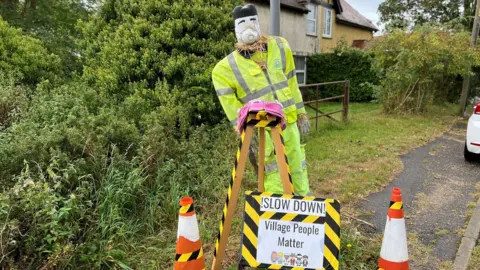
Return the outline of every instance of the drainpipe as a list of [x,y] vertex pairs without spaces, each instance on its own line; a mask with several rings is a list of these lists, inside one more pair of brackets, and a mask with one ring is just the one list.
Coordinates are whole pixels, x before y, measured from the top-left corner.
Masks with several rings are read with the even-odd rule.
[[280,36],[280,0],[270,0],[271,25],[270,30],[270,34],[274,36]]

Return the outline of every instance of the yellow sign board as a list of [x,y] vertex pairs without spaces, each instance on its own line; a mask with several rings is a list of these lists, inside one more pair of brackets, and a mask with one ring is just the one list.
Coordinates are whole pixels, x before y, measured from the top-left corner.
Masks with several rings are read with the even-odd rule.
[[280,194],[254,192],[246,191],[241,257],[241,266],[269,269],[316,269],[337,270],[339,266],[340,236],[340,203],[336,200]]

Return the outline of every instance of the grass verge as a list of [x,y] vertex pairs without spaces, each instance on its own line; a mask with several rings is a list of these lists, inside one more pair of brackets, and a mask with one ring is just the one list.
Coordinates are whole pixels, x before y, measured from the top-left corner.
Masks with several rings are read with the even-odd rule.
[[470,259],[469,264],[467,269],[470,270],[476,270],[480,264],[480,247],[478,244],[474,249],[472,253],[472,255]]
[[[470,202],[468,206],[467,219],[465,223],[465,229],[461,231],[462,235],[463,235],[467,227],[471,217],[472,216],[477,204],[477,200],[480,199],[480,182],[476,187],[476,191],[474,194],[474,201]],[[477,269],[480,264],[480,246],[477,240],[477,245],[474,249],[468,263],[468,270],[473,270]]]
[[[309,173],[312,188],[317,196],[327,196],[337,198],[344,203],[348,203],[371,193],[388,182],[403,168],[398,156],[405,153],[411,149],[425,144],[445,131],[450,125],[454,119],[453,114],[455,107],[445,106],[432,108],[428,114],[417,116],[397,116],[385,115],[381,113],[381,107],[377,104],[351,104],[350,113],[350,121],[346,123],[335,123],[330,120],[322,119],[318,131],[310,135],[307,144],[307,154]],[[328,106],[324,111],[329,111]]]

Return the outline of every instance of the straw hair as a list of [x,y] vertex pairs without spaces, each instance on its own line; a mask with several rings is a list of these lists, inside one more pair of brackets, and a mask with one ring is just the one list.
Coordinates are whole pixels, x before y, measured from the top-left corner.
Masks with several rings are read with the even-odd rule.
[[[239,43],[236,44],[235,47],[238,52],[242,54],[245,53],[253,54],[257,52],[261,52],[261,53],[265,52],[266,44],[267,44],[269,40],[268,36],[264,35],[261,35],[258,41],[255,42],[251,44]],[[267,70],[267,66],[266,59],[261,59],[263,60],[254,60],[263,70]]]

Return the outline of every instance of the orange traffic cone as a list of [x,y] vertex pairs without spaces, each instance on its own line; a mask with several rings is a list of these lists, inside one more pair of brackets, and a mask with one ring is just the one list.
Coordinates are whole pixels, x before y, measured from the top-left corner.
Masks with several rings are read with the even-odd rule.
[[409,266],[407,244],[406,230],[404,216],[403,206],[401,192],[400,188],[394,188],[392,192],[391,200],[387,218],[378,266],[380,270],[409,270]]
[[181,208],[179,212],[179,219],[177,236],[176,255],[175,259],[174,270],[201,270],[205,269],[205,262],[196,216],[193,204],[193,199],[189,197],[180,199]]

